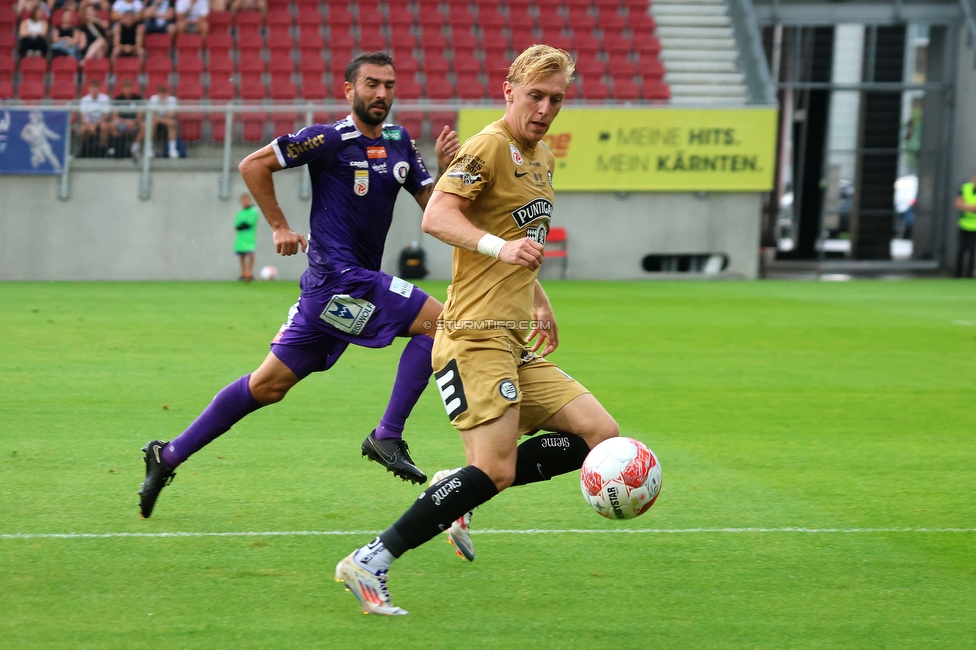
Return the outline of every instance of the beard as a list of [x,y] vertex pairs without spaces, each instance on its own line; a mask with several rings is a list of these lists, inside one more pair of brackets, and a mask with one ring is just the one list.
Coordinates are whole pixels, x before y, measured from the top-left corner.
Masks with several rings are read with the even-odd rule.
[[[356,94],[353,99],[353,110],[359,119],[363,122],[372,126],[377,126],[383,123],[389,112],[389,106],[382,102],[375,102],[368,108],[363,100]],[[378,118],[373,116],[370,112],[371,107],[381,107],[383,111],[382,115]]]

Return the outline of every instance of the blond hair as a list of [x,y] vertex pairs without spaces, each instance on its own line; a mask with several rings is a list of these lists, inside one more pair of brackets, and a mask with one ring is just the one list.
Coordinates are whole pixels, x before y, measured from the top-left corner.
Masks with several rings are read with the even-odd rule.
[[506,80],[513,86],[526,83],[531,83],[561,72],[566,74],[567,84],[572,81],[575,68],[575,63],[570,54],[564,50],[541,44],[535,44],[525,49],[510,66]]

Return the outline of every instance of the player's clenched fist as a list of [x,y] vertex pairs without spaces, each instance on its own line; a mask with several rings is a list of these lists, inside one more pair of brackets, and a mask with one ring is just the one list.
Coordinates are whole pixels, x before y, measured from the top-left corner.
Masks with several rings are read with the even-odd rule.
[[300,247],[302,252],[307,252],[307,242],[304,236],[295,232],[288,228],[279,228],[274,231],[273,236],[276,252],[283,256],[295,255]]
[[519,265],[534,270],[539,268],[543,259],[543,245],[532,239],[528,238],[523,238],[506,242],[498,254],[498,259],[509,264]]

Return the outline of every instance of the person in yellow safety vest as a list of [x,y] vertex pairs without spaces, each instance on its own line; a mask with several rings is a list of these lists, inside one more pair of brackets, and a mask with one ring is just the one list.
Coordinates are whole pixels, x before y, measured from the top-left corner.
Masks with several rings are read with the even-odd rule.
[[[976,260],[976,173],[974,173],[972,180],[962,185],[959,196],[956,200],[955,206],[961,213],[959,220],[959,237],[957,257],[956,277],[972,277]],[[964,272],[964,258],[968,258]]]

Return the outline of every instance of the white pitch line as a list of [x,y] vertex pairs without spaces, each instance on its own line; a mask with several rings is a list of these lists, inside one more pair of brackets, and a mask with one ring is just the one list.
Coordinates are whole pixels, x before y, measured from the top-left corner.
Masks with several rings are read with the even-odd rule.
[[[976,528],[919,528],[903,527],[881,528],[827,528],[781,527],[775,528],[746,527],[740,528],[632,529],[490,529],[472,530],[472,534],[533,535],[548,534],[697,534],[757,534],[780,533],[822,534],[918,533],[976,533]],[[184,538],[207,537],[280,537],[303,536],[373,536],[382,531],[334,531],[252,531],[230,532],[156,532],[73,533],[16,533],[0,534],[0,539],[94,539],[117,538]]]

